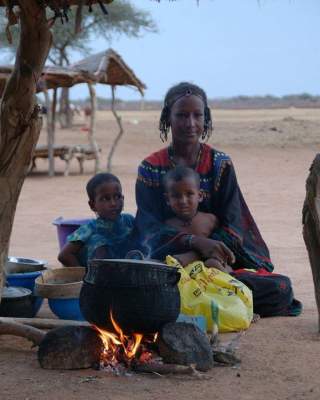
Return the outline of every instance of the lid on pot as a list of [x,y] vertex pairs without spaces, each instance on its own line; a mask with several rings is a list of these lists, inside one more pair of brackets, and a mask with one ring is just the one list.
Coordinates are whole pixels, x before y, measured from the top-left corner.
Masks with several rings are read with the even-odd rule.
[[2,298],[5,299],[15,299],[29,296],[32,294],[31,290],[27,289],[28,288],[10,286],[8,287],[4,287],[2,293]]

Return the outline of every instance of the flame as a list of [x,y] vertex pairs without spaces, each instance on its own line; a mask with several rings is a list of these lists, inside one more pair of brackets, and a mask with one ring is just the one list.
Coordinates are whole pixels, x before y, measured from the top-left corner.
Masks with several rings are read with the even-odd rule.
[[110,363],[114,362],[119,361],[119,357],[122,352],[124,353],[124,357],[120,357],[125,359],[129,363],[135,356],[143,338],[143,335],[139,333],[134,333],[129,336],[124,334],[121,328],[117,323],[114,318],[110,310],[110,319],[116,332],[114,333],[104,330],[96,326],[94,326],[99,333],[103,343],[104,347],[102,358],[106,361]]

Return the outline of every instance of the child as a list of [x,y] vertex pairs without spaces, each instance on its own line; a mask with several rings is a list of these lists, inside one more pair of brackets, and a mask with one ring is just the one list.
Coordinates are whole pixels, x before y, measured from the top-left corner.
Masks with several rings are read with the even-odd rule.
[[[211,233],[218,227],[219,223],[218,219],[214,214],[206,213],[198,211],[199,204],[203,199],[203,194],[200,188],[200,179],[198,174],[193,169],[182,166],[178,166],[167,173],[164,178],[163,182],[166,200],[168,205],[176,216],[167,220],[166,219],[165,224],[169,225],[183,232],[205,237],[210,237]],[[199,259],[199,255],[193,251],[174,256],[184,265]],[[227,265],[223,265],[215,258],[203,260],[206,267],[214,267],[226,272],[230,272],[233,270]]]
[[89,199],[88,203],[92,211],[96,213],[97,219],[93,220],[86,224],[81,226],[74,232],[68,236],[68,242],[63,248],[59,254],[58,259],[64,266],[87,266],[89,260],[93,258],[124,258],[128,250],[129,238],[133,230],[134,220],[133,216],[125,213],[121,214],[124,203],[124,198],[120,181],[117,177],[109,173],[99,173],[90,179],[86,186],[86,189]]

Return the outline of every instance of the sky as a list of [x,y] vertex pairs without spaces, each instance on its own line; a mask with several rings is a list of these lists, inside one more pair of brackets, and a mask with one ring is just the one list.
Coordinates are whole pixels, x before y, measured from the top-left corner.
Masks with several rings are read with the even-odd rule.
[[[320,95],[320,0],[198,0],[179,0],[173,1],[163,0],[159,3],[154,0],[131,0],[135,6],[150,12],[158,27],[158,33],[148,33],[139,39],[122,37],[114,38],[111,44],[96,37],[91,43],[93,53],[112,47],[119,53],[136,74],[148,86],[144,97],[149,100],[161,100],[170,86],[184,80],[192,81],[205,89],[209,98],[230,97],[240,95],[277,95],[307,93]],[[141,98],[136,90],[120,88],[116,95],[124,100],[135,100]],[[89,92],[84,84],[72,88],[71,97],[75,99],[87,97]],[[110,98],[110,90],[103,85],[97,85],[97,95]],[[84,56],[75,55],[73,60],[77,61]]]

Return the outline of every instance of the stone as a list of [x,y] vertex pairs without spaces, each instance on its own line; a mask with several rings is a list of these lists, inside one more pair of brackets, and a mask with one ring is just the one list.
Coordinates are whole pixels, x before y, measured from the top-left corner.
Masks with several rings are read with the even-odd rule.
[[158,337],[157,342],[159,353],[165,363],[171,363],[183,365],[189,365],[194,364],[196,369],[203,372],[207,371],[213,367],[214,363],[211,345],[207,336],[199,327],[191,323],[181,322],[167,323],[162,328]]
[[38,349],[38,359],[42,368],[47,369],[57,369],[66,370],[90,368],[99,364],[101,353],[103,349],[103,344],[97,331],[90,327],[76,326],[66,326],[53,329],[47,333],[41,342]]

